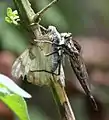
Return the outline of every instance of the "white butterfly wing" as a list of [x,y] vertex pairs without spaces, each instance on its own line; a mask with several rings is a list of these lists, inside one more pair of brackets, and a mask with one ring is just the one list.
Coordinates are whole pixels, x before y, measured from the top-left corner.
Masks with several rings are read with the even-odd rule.
[[25,74],[26,76],[29,71],[29,69],[31,62],[31,60],[29,56],[29,49],[26,49],[15,61],[12,67],[12,76],[16,78],[17,79],[18,79],[22,76],[24,78]]
[[[30,48],[27,49],[17,58],[12,67],[12,73],[13,77],[17,78],[18,80],[22,75],[23,79],[26,75],[27,80],[32,83],[34,84],[41,85],[48,85],[50,81],[49,82],[50,75],[49,73],[43,72],[32,72],[30,71],[41,70],[46,70],[50,71],[50,63],[48,65],[48,61],[49,63],[50,61],[50,57],[45,57],[44,52],[45,51],[50,51],[49,48],[50,50],[50,45],[45,44],[41,43],[40,47],[39,47],[36,45],[31,45]],[[44,50],[42,51],[40,48],[41,46]],[[44,45],[46,46],[43,46]]]
[[[39,47],[35,46],[34,46],[31,48],[29,53],[32,54],[29,56],[34,56],[34,58],[31,62],[30,66],[30,70],[27,76],[28,81],[34,83],[32,84],[43,85],[48,85],[50,83],[49,78],[50,78],[50,74],[46,72],[32,72],[30,71],[41,70],[46,70],[50,71],[50,57],[46,57],[44,54],[44,52],[49,51],[50,48],[49,45],[41,43],[40,46],[41,47],[43,48],[43,52]],[[43,46],[44,45],[46,46]]]

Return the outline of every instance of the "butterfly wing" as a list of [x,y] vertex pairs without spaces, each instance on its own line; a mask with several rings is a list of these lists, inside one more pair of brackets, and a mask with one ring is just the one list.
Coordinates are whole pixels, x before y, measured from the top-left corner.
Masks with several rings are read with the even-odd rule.
[[38,46],[34,46],[30,49],[29,54],[29,56],[31,56],[35,59],[32,59],[30,66],[30,67],[27,77],[28,81],[34,83],[32,84],[43,85],[48,85],[50,83],[49,78],[50,80],[50,75],[52,75],[46,72],[38,72],[35,70],[45,70],[50,71],[51,67],[51,61],[50,57],[47,57],[44,55],[45,53],[50,51],[50,45],[48,44],[42,43],[38,43],[40,44],[39,46],[44,50],[41,50]]
[[49,44],[39,43],[40,44],[36,43],[39,45],[33,44],[35,45],[32,45],[27,49],[17,58],[12,67],[12,73],[13,77],[17,78],[18,80],[21,76],[24,79],[26,77],[28,81],[34,84],[41,85],[45,85],[47,84],[48,86],[49,82],[50,74],[49,74],[45,72],[33,72],[31,71],[46,69],[44,70],[50,71],[51,67],[51,62],[50,57],[45,57],[44,52],[49,52],[51,48]]
[[17,80],[18,79],[22,76],[24,79],[24,77],[29,71],[29,67],[31,63],[31,60],[29,56],[29,49],[26,49],[15,61],[13,64],[12,69],[12,73],[11,71],[13,78],[14,76]]

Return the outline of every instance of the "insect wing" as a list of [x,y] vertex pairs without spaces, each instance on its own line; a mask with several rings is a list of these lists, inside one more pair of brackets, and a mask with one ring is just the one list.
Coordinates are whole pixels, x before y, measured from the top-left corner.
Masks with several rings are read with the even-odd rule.
[[91,102],[94,107],[95,110],[98,110],[96,102],[94,98],[91,93],[88,82],[89,77],[88,79],[88,74],[86,70],[85,64],[81,56],[77,55],[73,55],[75,56],[69,58],[70,60],[71,66],[73,70],[76,75],[76,76],[79,81],[85,92],[89,98]]
[[[50,59],[50,57],[46,57],[44,54],[46,53],[44,52],[49,52],[50,50],[49,51],[50,47],[49,44],[41,43],[39,43],[40,46],[41,47],[36,46],[32,46],[32,47],[29,51],[29,56],[30,56],[32,60],[30,66],[29,73],[28,71],[27,77],[28,81],[34,84],[39,85],[48,85],[50,83],[49,79],[51,74],[50,74],[46,72],[38,72],[35,70],[45,70],[50,71],[50,65],[51,67],[50,62],[51,64]],[[43,48],[43,50],[39,49],[41,48],[39,47]]]
[[22,76],[24,79],[25,74],[26,76],[29,71],[29,67],[31,63],[31,60],[29,56],[29,49],[26,49],[15,61],[13,64],[12,69],[12,76],[16,78],[17,79],[18,79]]
[[73,39],[72,40],[72,41],[75,47],[78,51],[80,54],[81,50],[81,47],[77,41]]
[[[50,71],[51,68],[49,67],[51,66],[50,63],[51,63],[50,61],[50,57],[45,57],[44,52],[47,52],[51,50],[49,49],[51,49],[49,44],[41,43],[37,44],[39,45],[33,44],[35,45],[32,45],[21,54],[14,63],[12,67],[12,73],[13,77],[17,78],[18,80],[21,76],[24,79],[26,77],[28,81],[29,82],[30,82],[37,85],[44,85],[49,84],[49,80],[50,74],[49,74],[45,72],[38,72],[35,70],[40,70],[44,69]],[[42,47],[43,49],[43,50],[41,49]],[[32,72],[33,71],[35,72]]]
[[[73,56],[73,58],[71,58],[71,57],[69,58],[70,59],[71,66],[76,75],[76,76],[79,81],[82,84],[82,86],[85,90],[86,93],[89,94],[90,91],[89,92],[88,81],[87,81],[88,80],[88,75],[85,66],[82,60],[82,58],[77,55]],[[85,88],[84,87],[85,87]]]
[[72,37],[69,38],[70,40],[68,44],[69,51],[68,52],[70,56],[69,57],[69,61],[70,59],[71,66],[76,75],[76,76],[80,83],[86,93],[86,94],[90,96],[90,91],[88,81],[89,80],[87,71],[85,65],[84,61],[81,55],[81,46],[78,44],[79,43],[74,40],[72,40]]

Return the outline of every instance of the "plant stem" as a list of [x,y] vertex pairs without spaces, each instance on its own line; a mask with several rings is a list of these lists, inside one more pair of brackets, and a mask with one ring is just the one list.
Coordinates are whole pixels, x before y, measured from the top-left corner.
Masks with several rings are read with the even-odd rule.
[[61,86],[58,81],[54,80],[54,77],[51,81],[51,87],[50,85],[51,91],[52,93],[55,101],[60,115],[61,115],[61,119],[64,120],[75,120],[75,117],[70,104],[66,93],[64,87]]

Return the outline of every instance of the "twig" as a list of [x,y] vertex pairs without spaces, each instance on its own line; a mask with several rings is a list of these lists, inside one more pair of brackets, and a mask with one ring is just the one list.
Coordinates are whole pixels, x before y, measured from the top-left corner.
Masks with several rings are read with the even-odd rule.
[[70,104],[66,93],[64,87],[61,86],[60,83],[55,80],[54,82],[54,79],[51,79],[51,86],[50,86],[52,93],[54,97],[54,99],[57,105],[58,110],[61,116],[61,119],[64,120],[76,120],[73,112]]
[[47,11],[51,6],[52,5],[58,1],[59,0],[54,0],[50,3],[40,11],[37,13],[36,14],[33,19],[35,20],[33,21],[37,21],[37,19],[41,18],[41,17],[45,11]]

